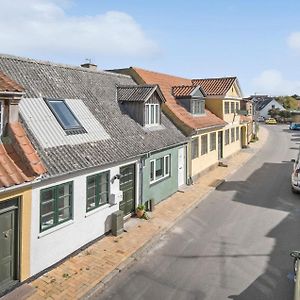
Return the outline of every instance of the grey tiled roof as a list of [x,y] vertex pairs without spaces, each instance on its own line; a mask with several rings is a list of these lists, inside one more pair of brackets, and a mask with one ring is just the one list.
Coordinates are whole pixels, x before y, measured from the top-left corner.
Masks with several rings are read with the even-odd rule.
[[[46,148],[40,144],[38,137],[33,135],[33,131],[29,124],[25,122],[27,116],[23,115],[27,112],[21,111],[21,118],[35,147],[38,151],[47,168],[49,176],[55,176],[72,172],[79,170],[103,165],[115,162],[120,162],[133,157],[137,157],[145,153],[165,148],[179,143],[183,143],[187,140],[183,135],[163,113],[161,120],[163,129],[154,131],[146,130],[121,110],[116,97],[116,86],[136,85],[130,77],[123,75],[101,71],[94,71],[83,68],[45,62],[5,55],[0,55],[0,69],[14,80],[26,89],[25,102],[27,98],[38,98],[43,101],[42,97],[57,99],[81,99],[103,128],[110,138],[74,144]],[[55,132],[48,132],[52,134],[55,138]]]
[[274,98],[269,98],[267,99],[261,100],[256,103],[256,110],[259,111],[266,107],[270,102],[274,100]]
[[118,86],[117,89],[117,100],[121,102],[125,101],[136,102],[143,102],[147,101],[150,96],[151,96],[153,92],[157,87],[157,85],[142,85],[138,86],[134,85],[129,86],[128,85],[124,86]]

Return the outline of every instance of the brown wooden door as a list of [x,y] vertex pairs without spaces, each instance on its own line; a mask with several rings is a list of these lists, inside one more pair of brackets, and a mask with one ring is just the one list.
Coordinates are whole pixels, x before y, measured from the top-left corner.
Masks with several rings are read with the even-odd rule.
[[119,209],[123,211],[125,216],[134,212],[135,208],[135,164],[131,164],[120,168],[120,189],[123,193],[123,199],[120,203],[119,205]]
[[12,205],[18,201],[7,201],[9,202],[0,204],[0,291],[5,289],[11,285],[17,278],[17,270],[16,272],[18,262],[17,251],[17,238],[18,234],[17,221],[17,205]]

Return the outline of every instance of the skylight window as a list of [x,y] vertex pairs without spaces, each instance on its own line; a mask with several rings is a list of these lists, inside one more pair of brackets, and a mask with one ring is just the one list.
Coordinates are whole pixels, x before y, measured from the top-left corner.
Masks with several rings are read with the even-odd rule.
[[75,134],[86,133],[86,131],[75,116],[67,104],[64,100],[61,100],[47,99],[46,102],[53,113],[57,120],[68,135]]

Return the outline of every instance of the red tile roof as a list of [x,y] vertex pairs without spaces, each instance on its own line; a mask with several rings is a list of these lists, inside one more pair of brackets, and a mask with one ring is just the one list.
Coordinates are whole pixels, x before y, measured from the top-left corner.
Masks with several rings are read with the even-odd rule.
[[8,144],[0,144],[0,188],[13,186],[32,181],[33,180],[40,175],[46,172],[46,170],[41,161],[36,151],[33,147],[26,134],[21,124],[17,122],[9,124],[8,132],[12,142]]
[[178,103],[172,94],[172,87],[177,86],[191,86],[192,82],[188,79],[165,74],[149,71],[142,69],[133,67],[133,69],[146,84],[159,84],[161,90],[166,100],[165,104],[166,108],[165,110],[172,114],[171,118],[176,118],[182,125],[187,127],[186,133],[191,133],[191,131],[205,128],[218,126],[222,126],[226,125],[226,122],[218,117],[208,110],[206,110],[206,114],[203,116],[195,116],[190,113],[182,106]]
[[11,79],[2,72],[0,70],[0,92],[24,92],[24,88]]
[[184,85],[180,86],[173,86],[172,88],[172,92],[173,96],[177,98],[186,97],[190,97],[191,93],[195,90],[196,87],[192,85],[186,86],[188,85]]
[[227,93],[234,83],[236,81],[237,77],[225,77],[221,78],[217,78],[197,79],[192,79],[192,84],[195,85],[200,85],[206,94],[207,95],[224,95]]

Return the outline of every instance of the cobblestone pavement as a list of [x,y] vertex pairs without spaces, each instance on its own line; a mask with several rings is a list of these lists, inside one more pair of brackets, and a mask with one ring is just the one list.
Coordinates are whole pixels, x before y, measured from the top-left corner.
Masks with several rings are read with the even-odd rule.
[[[20,296],[20,291],[17,299],[27,299],[31,300],[48,299],[75,299],[86,298],[95,291],[105,287],[105,284],[118,273],[126,268],[133,262],[139,258],[139,254],[143,253],[150,245],[155,243],[155,238],[159,237],[175,224],[177,220],[183,217],[197,205],[201,200],[206,195],[231,174],[240,167],[256,153],[261,148],[268,136],[268,132],[265,128],[261,128],[259,134],[260,138],[258,142],[250,144],[249,148],[243,150],[226,160],[227,167],[217,167],[201,176],[193,185],[187,187],[183,190],[176,193],[164,201],[155,206],[155,210],[151,214],[151,218],[147,220],[133,218],[126,222],[125,227],[126,231],[117,237],[110,235],[106,236],[76,255],[69,258],[53,269],[31,282],[26,284],[27,288],[31,288],[32,292],[28,295]],[[5,300],[14,299],[18,289],[0,299]]]

